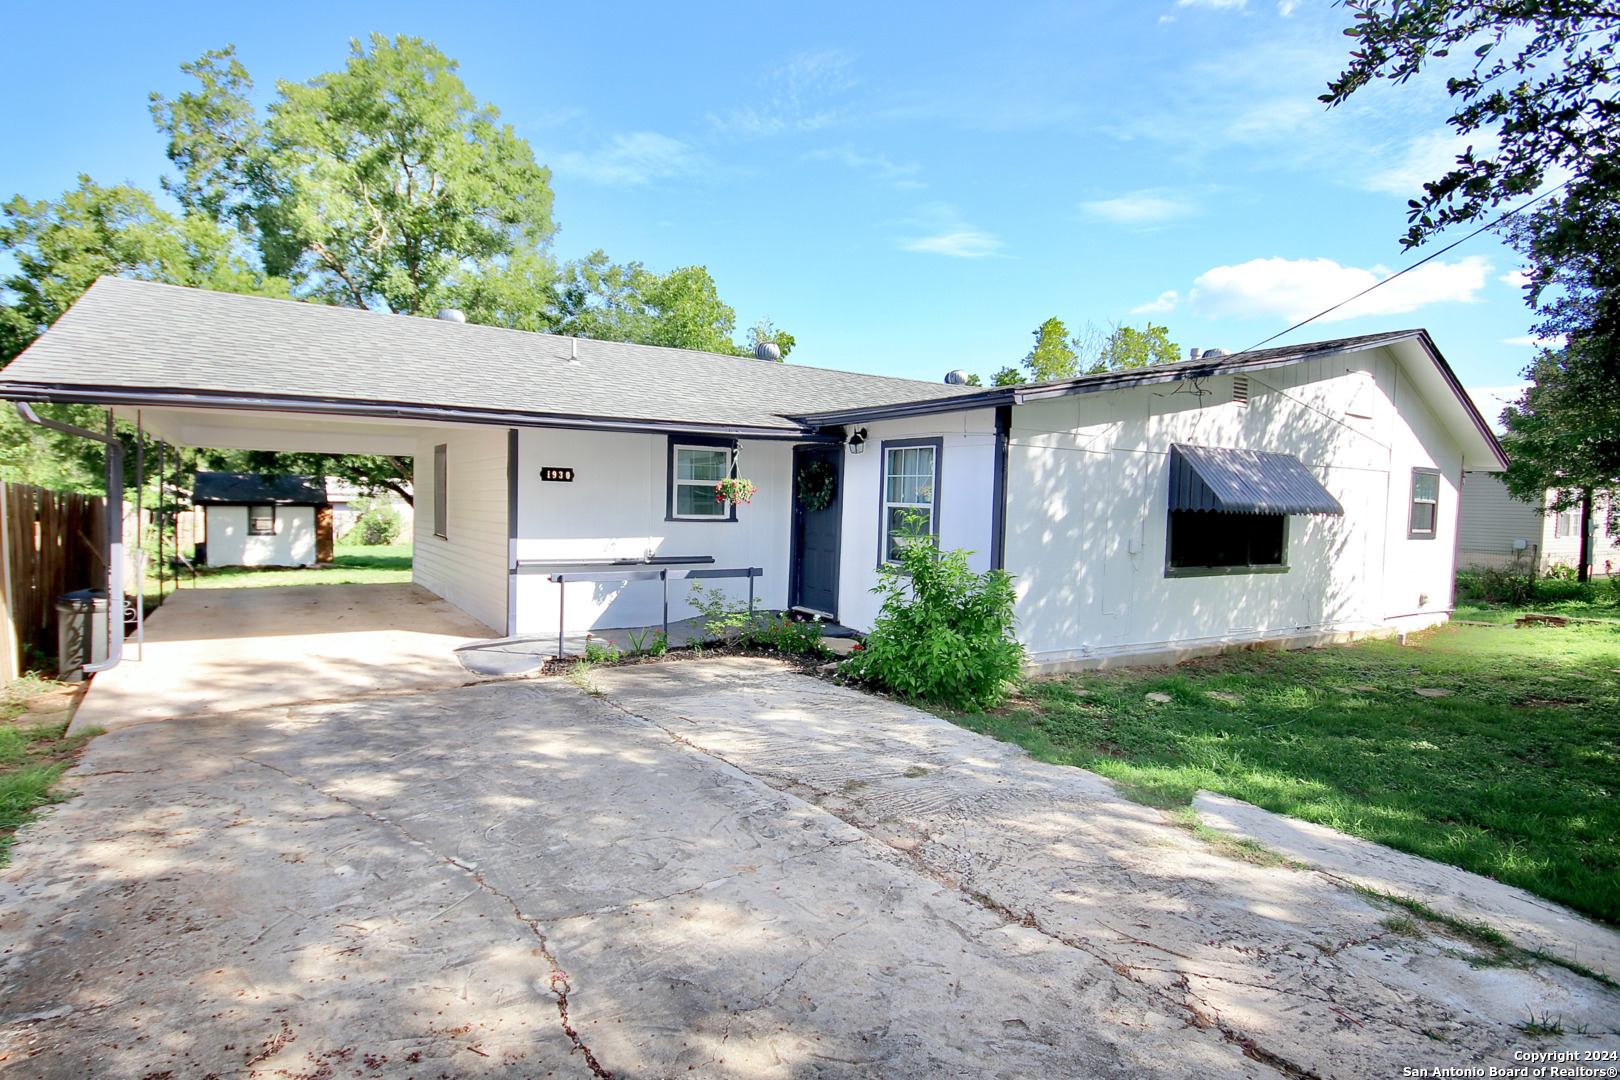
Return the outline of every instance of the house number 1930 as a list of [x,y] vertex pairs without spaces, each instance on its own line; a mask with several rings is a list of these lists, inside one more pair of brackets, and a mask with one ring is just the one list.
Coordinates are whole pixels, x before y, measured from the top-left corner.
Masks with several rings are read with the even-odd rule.
[[548,482],[574,482],[574,469],[561,467],[542,467],[541,472],[541,480]]

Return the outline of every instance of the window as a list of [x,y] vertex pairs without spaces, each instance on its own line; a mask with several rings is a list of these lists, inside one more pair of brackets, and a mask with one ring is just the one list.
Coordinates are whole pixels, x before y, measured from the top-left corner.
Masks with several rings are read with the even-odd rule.
[[894,562],[898,560],[907,530],[907,520],[914,516],[922,519],[924,531],[937,536],[939,531],[937,497],[942,442],[938,439],[883,443],[884,472],[882,518],[881,561]]
[[1278,572],[1286,571],[1287,519],[1284,515],[1249,514],[1194,510],[1173,510],[1169,512],[1168,565],[1165,576],[1196,576],[1208,574]]
[[733,504],[716,500],[715,486],[722,480],[731,478],[735,472],[736,443],[730,440],[683,436],[671,438],[670,447],[667,519],[674,520],[736,521],[736,513]]
[[448,502],[447,497],[447,444],[440,444],[434,447],[433,498],[433,531],[435,536],[447,539]]
[[276,535],[276,507],[272,506],[253,506],[248,508],[248,534],[253,536],[268,535]]
[[1439,476],[1438,470],[1418,468],[1412,472],[1409,538],[1432,539],[1437,535]]
[[1559,538],[1566,538],[1579,535],[1576,523],[1578,513],[1572,510],[1555,512],[1554,537]]

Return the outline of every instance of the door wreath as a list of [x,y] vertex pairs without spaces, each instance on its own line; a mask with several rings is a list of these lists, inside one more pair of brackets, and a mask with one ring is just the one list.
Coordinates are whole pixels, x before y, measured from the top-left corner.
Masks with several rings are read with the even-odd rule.
[[813,512],[824,509],[831,503],[836,494],[836,472],[830,464],[823,460],[809,462],[799,473],[797,480],[797,493],[804,510]]

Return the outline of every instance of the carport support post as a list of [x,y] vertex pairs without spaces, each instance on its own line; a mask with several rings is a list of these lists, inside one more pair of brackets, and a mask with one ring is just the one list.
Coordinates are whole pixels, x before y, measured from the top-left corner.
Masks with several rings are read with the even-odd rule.
[[557,579],[559,586],[559,640],[557,658],[560,662],[564,657],[564,609],[566,582],[560,574]]
[[663,592],[663,636],[667,648],[669,634],[669,620],[668,577],[669,571],[665,568],[660,574]]

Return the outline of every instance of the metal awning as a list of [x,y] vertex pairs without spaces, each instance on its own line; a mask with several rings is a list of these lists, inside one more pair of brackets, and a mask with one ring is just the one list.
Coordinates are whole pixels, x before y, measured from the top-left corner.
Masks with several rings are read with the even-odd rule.
[[1287,515],[1306,514],[1343,515],[1343,507],[1293,454],[1172,444],[1169,505],[1170,510],[1192,510],[1247,514]]

